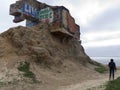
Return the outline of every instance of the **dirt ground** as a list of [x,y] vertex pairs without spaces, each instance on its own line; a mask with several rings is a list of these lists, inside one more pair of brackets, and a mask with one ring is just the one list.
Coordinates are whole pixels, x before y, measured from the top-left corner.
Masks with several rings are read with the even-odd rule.
[[[31,69],[36,75],[37,80],[39,80],[39,83],[29,82],[24,80],[19,82],[20,81],[15,79],[17,78],[18,80],[18,77],[14,76],[11,76],[11,74],[10,72],[6,72],[8,73],[9,76],[6,77],[4,81],[7,79],[8,80],[7,81],[12,79],[12,77],[13,77],[14,80],[6,84],[0,82],[0,90],[34,90],[32,89],[37,90],[104,90],[104,87],[101,87],[106,84],[109,79],[108,77],[108,73],[104,74],[100,74],[96,72],[89,68],[84,68],[86,67],[81,66],[81,68],[75,67],[76,63],[75,66],[72,62],[68,62],[71,63],[74,67],[76,69],[69,71],[68,69],[70,68],[66,68],[66,70],[60,69],[52,70],[52,71],[47,69],[43,69],[34,64],[32,64]],[[7,68],[1,70],[4,70],[3,74],[3,76],[1,72],[0,76],[2,77],[7,75],[5,71],[6,70],[7,71]],[[120,70],[117,70],[116,74],[115,72],[115,78],[117,78],[120,74]],[[1,68],[2,68],[3,63],[0,64]],[[88,88],[92,88],[95,87],[94,89],[90,89]],[[67,62],[66,62],[67,64],[69,63]],[[12,71],[11,71],[11,72],[15,73]],[[101,88],[96,88],[99,87]],[[6,65],[5,63],[4,65]]]
[[[105,88],[105,86],[104,86],[107,82],[108,80],[109,82],[108,73],[107,73],[105,74],[104,74],[100,76],[97,77],[99,78],[94,79],[86,80],[82,82],[77,84],[73,84],[69,86],[65,86],[60,88],[59,90],[104,90]],[[115,73],[115,79],[120,76],[120,70],[116,70],[118,71]]]

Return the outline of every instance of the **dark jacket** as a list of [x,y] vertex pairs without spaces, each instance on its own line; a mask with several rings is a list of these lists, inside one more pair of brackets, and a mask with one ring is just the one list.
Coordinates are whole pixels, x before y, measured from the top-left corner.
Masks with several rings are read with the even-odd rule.
[[110,69],[116,70],[116,64],[112,61],[108,63],[110,64],[108,65]]

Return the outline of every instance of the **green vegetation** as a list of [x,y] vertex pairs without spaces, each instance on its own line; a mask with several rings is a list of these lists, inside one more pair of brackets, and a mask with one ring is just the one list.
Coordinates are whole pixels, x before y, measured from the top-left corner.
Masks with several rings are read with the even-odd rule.
[[109,70],[104,66],[97,66],[99,67],[95,68],[96,71],[100,73],[104,73]]
[[115,80],[111,81],[110,80],[106,86],[106,89],[104,90],[120,90],[120,77],[119,77]]
[[101,85],[99,86],[86,89],[87,90],[104,90],[105,89],[105,85]]
[[43,25],[42,24],[39,28],[39,29],[43,29]]
[[98,63],[96,68],[95,69],[95,70],[100,73],[104,73],[109,70],[108,69],[106,66],[105,66],[99,63]]
[[104,73],[109,70],[108,69],[108,68],[102,64],[97,62],[93,60],[91,60],[88,62],[96,66],[95,68],[95,72],[96,71],[100,73]]
[[25,77],[32,78],[35,82],[35,74],[34,73],[30,71],[30,63],[26,62],[21,62],[18,68],[18,70],[24,72],[23,76],[24,75]]

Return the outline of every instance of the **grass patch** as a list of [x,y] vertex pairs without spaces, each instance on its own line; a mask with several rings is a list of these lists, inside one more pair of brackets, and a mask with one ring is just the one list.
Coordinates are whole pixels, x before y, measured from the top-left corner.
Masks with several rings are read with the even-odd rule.
[[32,78],[35,82],[35,74],[34,73],[30,71],[30,63],[26,62],[21,62],[18,68],[18,70],[24,72],[23,76],[24,75],[25,77]]
[[108,69],[106,66],[105,66],[99,63],[98,63],[96,68],[95,69],[95,70],[100,73],[104,73],[109,70]]
[[94,65],[95,65],[95,69],[94,67],[95,71],[96,71],[100,73],[104,73],[109,70],[108,69],[108,68],[102,64],[93,60],[91,60],[90,63]]
[[95,68],[96,71],[100,73],[104,73],[109,70],[107,68],[103,66],[98,66],[100,67]]
[[120,77],[119,77],[115,80],[111,81],[110,80],[106,86],[106,89],[104,90],[120,90]]
[[105,85],[101,85],[97,87],[94,87],[86,89],[87,90],[104,90],[105,89]]

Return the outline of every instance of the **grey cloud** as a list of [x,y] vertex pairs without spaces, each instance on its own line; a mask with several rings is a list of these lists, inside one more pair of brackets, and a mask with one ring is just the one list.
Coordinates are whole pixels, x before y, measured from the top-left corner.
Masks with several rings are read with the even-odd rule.
[[85,48],[84,46],[85,50],[85,51],[87,54],[88,55],[92,57],[97,56],[120,56],[120,52],[119,49],[120,51],[120,46],[108,46],[106,47],[97,47]]
[[98,16],[95,17],[90,23],[88,27],[82,27],[84,33],[85,32],[90,30],[91,31],[106,30],[113,30],[119,28],[120,28],[119,24],[120,22],[120,8],[112,8],[114,9],[109,9],[104,12]]
[[[101,15],[95,19],[95,21],[92,22],[94,26],[95,25],[97,29],[98,28],[99,29],[99,28],[113,28],[113,27],[116,27],[116,24],[117,22],[120,22],[120,8],[116,8],[116,9],[111,9],[105,12]],[[100,27],[98,28],[98,27]]]
[[54,0],[37,0],[40,2],[45,3],[50,5],[54,5],[56,1]]
[[[83,35],[88,32],[96,32],[96,31],[98,32],[104,30],[115,31],[113,30],[117,29],[119,30],[120,28],[120,24],[119,26],[120,22],[120,8],[112,8],[114,9],[109,9],[104,12],[98,16],[95,17],[90,23],[88,27],[82,27],[81,25],[81,29],[82,35]],[[104,47],[100,46],[102,47],[90,47],[88,48],[84,47],[87,54],[92,57],[93,56],[120,56],[120,52],[119,49],[120,51],[120,46],[110,46]],[[101,40],[104,40],[105,38],[100,37]],[[112,38],[108,38],[106,39],[110,39]]]

